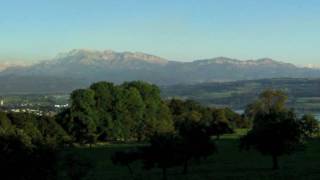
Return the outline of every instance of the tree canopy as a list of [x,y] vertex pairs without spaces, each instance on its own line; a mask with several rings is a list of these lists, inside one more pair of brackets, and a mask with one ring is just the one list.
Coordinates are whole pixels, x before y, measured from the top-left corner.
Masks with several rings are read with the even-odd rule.
[[161,98],[159,87],[140,81],[134,81],[132,82],[127,82],[120,85],[116,85],[108,82],[100,82],[92,84],[88,89],[75,90],[71,96],[71,107],[58,115],[58,121],[66,131],[74,137],[76,142],[86,143],[94,137],[101,141],[117,141],[138,140],[143,140],[149,137],[156,132],[162,133],[166,132],[170,132],[174,130],[173,123],[169,109]]
[[254,120],[252,129],[248,133],[248,134],[241,139],[241,144],[242,148],[247,149],[251,147],[257,150],[263,154],[272,156],[273,162],[273,169],[279,169],[278,161],[278,157],[285,154],[290,154],[301,148],[303,144],[302,133],[301,127],[297,116],[294,111],[286,108],[285,103],[287,98],[283,92],[279,91],[271,90],[267,90],[261,94],[259,99],[255,102],[251,108]]

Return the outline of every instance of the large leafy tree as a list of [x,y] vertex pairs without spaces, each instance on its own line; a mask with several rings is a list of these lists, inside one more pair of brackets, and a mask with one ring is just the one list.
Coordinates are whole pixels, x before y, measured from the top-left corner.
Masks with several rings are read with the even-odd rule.
[[137,135],[139,140],[152,136],[155,132],[162,133],[173,131],[174,129],[172,118],[169,109],[165,103],[161,98],[160,94],[160,90],[157,86],[149,84],[145,82],[139,81],[134,81],[132,82],[125,83],[121,86],[126,89],[135,88],[139,93],[144,104],[143,118],[139,122],[137,125]]
[[18,129],[23,130],[23,132],[29,136],[31,137],[32,143],[36,143],[41,141],[43,137],[37,125],[37,116],[33,114],[27,113],[8,113],[7,116],[10,120],[11,124],[12,125]]
[[69,110],[69,117],[68,119],[64,119],[64,125],[63,125],[67,130],[67,131],[74,139],[76,141],[80,143],[89,143],[86,141],[91,141],[92,137],[96,135],[97,126],[98,120],[96,110],[95,108],[94,91],[89,89],[82,89],[74,91],[71,95],[71,100],[72,104]]
[[286,108],[285,104],[287,97],[283,92],[274,90],[267,90],[261,94],[259,99],[253,103],[251,111],[253,115],[254,122],[253,123],[253,127],[248,133],[248,134],[241,139],[241,147],[245,149],[253,148],[265,155],[271,155],[273,162],[273,169],[279,169],[278,161],[278,157],[286,154],[290,154],[301,148],[302,143],[302,131],[298,119],[293,111]]
[[139,92],[136,88],[132,87],[131,87],[127,90],[126,97],[126,106],[128,119],[127,120],[127,125],[129,129],[130,133],[133,138],[137,139],[142,136],[143,136],[141,132],[143,130],[144,124],[143,125],[144,121],[143,121],[145,110],[145,105],[141,96]]
[[128,91],[125,89],[121,87],[117,87],[117,92],[115,95],[115,102],[113,108],[114,117],[113,121],[114,125],[113,132],[114,137],[118,140],[126,140],[130,137],[130,133],[134,123],[130,113],[129,112],[127,108],[127,99]]
[[63,129],[55,120],[56,119],[52,117],[42,116],[41,117],[37,117],[37,122],[36,124],[39,131],[42,135],[42,138],[46,143],[57,146],[65,144],[69,144],[71,142],[71,138]]
[[99,140],[107,140],[111,138],[112,136],[112,132],[114,124],[113,120],[115,115],[113,111],[114,111],[115,97],[114,99],[116,92],[116,88],[114,84],[109,82],[99,82],[91,85],[90,87],[94,92],[95,107],[97,112],[98,119],[97,128],[97,132],[99,135]]

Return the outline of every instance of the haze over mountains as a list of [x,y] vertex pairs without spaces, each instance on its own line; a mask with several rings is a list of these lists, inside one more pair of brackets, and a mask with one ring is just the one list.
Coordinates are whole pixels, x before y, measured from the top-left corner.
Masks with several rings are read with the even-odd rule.
[[54,59],[42,62],[29,66],[19,67],[17,66],[9,67],[0,72],[0,82],[2,86],[0,93],[19,93],[62,92],[69,92],[75,88],[83,87],[93,82],[102,80],[120,83],[124,81],[139,80],[143,80],[161,85],[184,84],[192,84],[206,82],[219,82],[243,80],[248,80],[285,77],[290,78],[320,78],[320,70],[309,68],[298,67],[292,64],[277,61],[267,58],[243,61],[223,57],[201,60],[197,60],[190,62],[181,62],[168,60],[160,57],[143,53],[133,52],[96,51],[80,49],[57,55]]

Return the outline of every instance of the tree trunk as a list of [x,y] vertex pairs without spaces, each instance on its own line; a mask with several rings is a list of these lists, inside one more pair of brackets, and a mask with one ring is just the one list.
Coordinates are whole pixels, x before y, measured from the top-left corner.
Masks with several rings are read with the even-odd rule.
[[140,142],[141,142],[142,138],[142,136],[139,132],[137,136],[137,141]]
[[278,160],[278,156],[274,155],[272,156],[273,164],[273,170],[278,170],[279,168]]
[[220,134],[217,134],[217,140],[220,140]]
[[187,174],[188,172],[188,160],[185,160],[184,165],[183,174]]
[[162,168],[163,173],[162,171],[163,175],[163,180],[167,180],[167,175],[166,168]]
[[133,171],[130,165],[128,163],[127,167],[131,175],[133,176]]

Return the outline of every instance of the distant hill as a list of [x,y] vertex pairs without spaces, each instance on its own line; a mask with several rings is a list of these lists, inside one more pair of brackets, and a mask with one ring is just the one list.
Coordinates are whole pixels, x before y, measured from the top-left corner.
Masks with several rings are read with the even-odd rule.
[[87,85],[85,82],[78,79],[56,77],[44,76],[17,76],[12,75],[8,76],[0,76],[0,95],[5,95],[14,94],[14,95],[23,94],[67,94],[78,88],[86,87]]
[[88,85],[93,82],[103,80],[118,83],[125,81],[142,80],[160,85],[189,84],[193,84],[207,82],[226,82],[242,80],[250,80],[268,78],[277,78],[281,77],[292,78],[313,78],[320,77],[320,69],[315,69],[298,67],[292,64],[285,63],[266,58],[255,60],[248,60],[244,61],[223,57],[201,60],[196,60],[192,62],[184,62],[172,61],[156,56],[138,52],[128,52],[98,51],[78,49],[66,53],[60,54],[51,60],[41,62],[30,66],[22,67],[8,67],[0,72],[0,85],[5,88],[0,89],[0,93],[23,92],[38,92],[41,88],[41,92],[50,91],[69,92],[71,87],[78,88]]
[[243,109],[251,102],[263,91],[271,88],[285,91],[289,97],[288,105],[300,111],[320,111],[320,79],[302,79],[282,78],[277,79],[273,79],[251,80],[231,82],[202,83],[190,85],[184,85],[162,86],[161,88],[163,97],[168,98],[173,98],[192,99],[207,105],[216,106],[227,106],[236,109]]
[[24,66],[25,68],[26,64],[19,63],[17,62],[13,63],[7,62],[1,62],[0,60],[0,72],[5,70],[11,67]]

